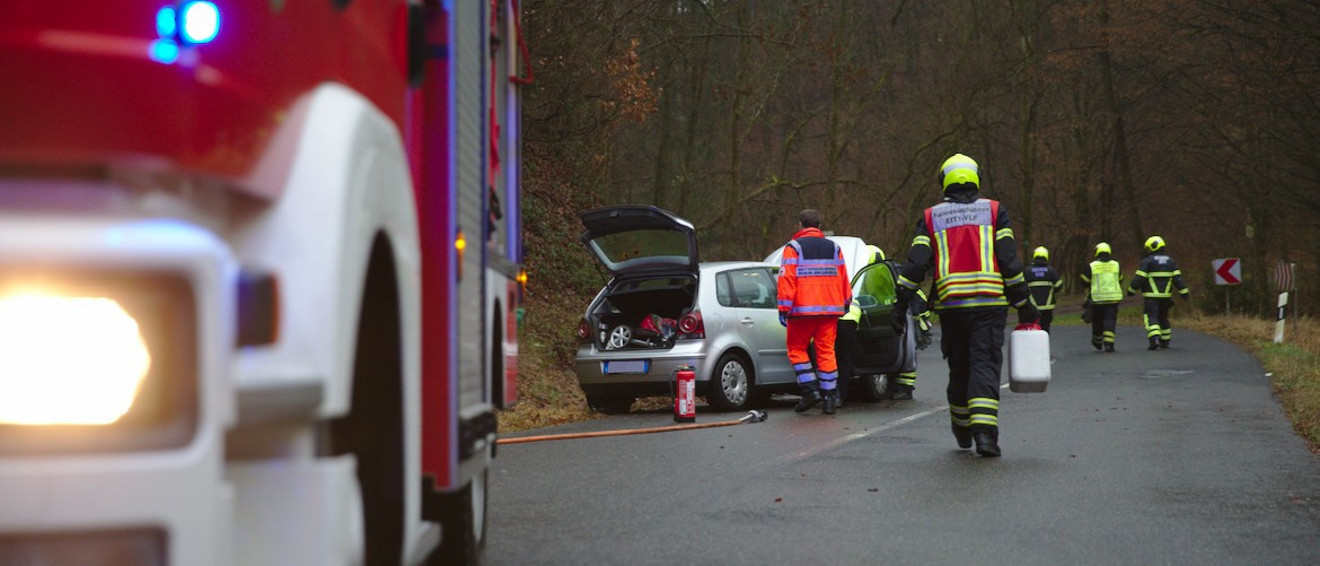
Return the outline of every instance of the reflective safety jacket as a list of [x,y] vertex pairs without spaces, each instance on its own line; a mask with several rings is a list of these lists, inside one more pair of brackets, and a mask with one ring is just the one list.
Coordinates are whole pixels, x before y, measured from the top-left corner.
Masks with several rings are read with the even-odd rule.
[[1012,304],[1018,306],[1028,299],[1026,286],[1007,214],[996,200],[979,198],[972,192],[947,194],[943,202],[926,210],[919,224],[898,284],[909,293],[915,293],[930,267],[935,267],[934,309],[939,310]]
[[816,228],[805,228],[797,233],[782,252],[777,292],[778,310],[788,316],[841,316],[846,313],[852,300],[851,289],[841,248]]
[[1098,259],[1089,264],[1086,271],[1080,274],[1081,278],[1088,286],[1088,294],[1092,304],[1109,304],[1121,302],[1123,295],[1120,267],[1117,261],[1110,259],[1102,260]]
[[1063,283],[1060,279],[1055,269],[1047,264],[1033,264],[1024,269],[1024,275],[1033,304],[1040,310],[1053,310],[1055,306],[1055,292],[1062,287]]
[[1142,259],[1128,288],[1129,293],[1140,292],[1145,298],[1172,298],[1172,293],[1176,289],[1179,294],[1185,295],[1189,294],[1189,290],[1182,278],[1176,263],[1170,256],[1160,253],[1151,253]]

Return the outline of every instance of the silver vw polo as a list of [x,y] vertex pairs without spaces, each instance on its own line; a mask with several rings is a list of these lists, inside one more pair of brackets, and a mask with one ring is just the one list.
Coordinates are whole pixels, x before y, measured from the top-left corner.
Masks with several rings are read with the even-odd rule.
[[[590,405],[597,410],[625,411],[638,396],[671,395],[677,368],[687,365],[695,369],[698,392],[717,410],[741,410],[775,392],[796,392],[796,377],[788,362],[784,327],[778,322],[776,279],[777,263],[749,261],[700,262],[694,228],[688,221],[654,206],[630,205],[595,209],[579,214],[584,226],[581,241],[612,277],[589,305],[579,323],[575,373]],[[894,337],[898,350],[908,341]]]

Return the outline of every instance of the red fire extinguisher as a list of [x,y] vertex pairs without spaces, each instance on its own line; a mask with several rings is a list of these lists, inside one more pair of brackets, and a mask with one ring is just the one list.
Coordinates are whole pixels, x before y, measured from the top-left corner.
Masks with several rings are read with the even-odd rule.
[[675,371],[675,386],[674,418],[675,422],[688,423],[695,422],[695,372],[693,367],[689,365],[681,365]]

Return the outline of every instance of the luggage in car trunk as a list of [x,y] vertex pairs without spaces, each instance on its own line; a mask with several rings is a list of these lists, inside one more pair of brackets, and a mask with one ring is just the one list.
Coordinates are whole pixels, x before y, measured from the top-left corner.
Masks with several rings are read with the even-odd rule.
[[678,334],[677,320],[692,308],[695,302],[696,279],[691,277],[671,277],[666,278],[627,279],[615,282],[592,306],[589,322],[593,325],[597,347],[604,350],[671,348]]

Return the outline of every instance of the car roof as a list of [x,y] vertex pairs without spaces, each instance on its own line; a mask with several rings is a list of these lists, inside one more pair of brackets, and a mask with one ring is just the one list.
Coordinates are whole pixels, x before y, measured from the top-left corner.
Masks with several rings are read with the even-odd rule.
[[777,263],[773,263],[757,261],[711,261],[709,262],[701,262],[699,268],[702,272],[715,271],[745,267],[768,267],[775,270],[779,267]]
[[[871,255],[867,249],[867,243],[862,238],[853,236],[829,235],[825,237],[838,244],[842,250],[847,268],[848,276],[850,280],[855,276],[858,270],[868,264]],[[762,261],[779,265],[784,246],[779,246]]]

